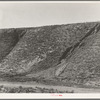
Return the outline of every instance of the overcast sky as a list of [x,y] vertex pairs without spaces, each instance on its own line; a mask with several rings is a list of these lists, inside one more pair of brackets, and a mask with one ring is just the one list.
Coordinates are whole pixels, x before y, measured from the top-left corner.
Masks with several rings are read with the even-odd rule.
[[67,3],[1,3],[0,1],[0,28],[6,28],[23,27],[32,27],[48,25],[61,24],[75,23],[80,22],[98,21],[100,21],[100,3]]

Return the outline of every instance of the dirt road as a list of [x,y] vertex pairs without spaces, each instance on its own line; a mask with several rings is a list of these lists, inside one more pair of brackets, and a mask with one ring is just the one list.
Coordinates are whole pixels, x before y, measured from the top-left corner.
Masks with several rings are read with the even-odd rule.
[[86,88],[82,88],[72,87],[62,86],[58,86],[46,85],[37,83],[33,82],[35,83],[31,82],[9,82],[3,81],[5,82],[0,82],[0,85],[2,85],[10,87],[16,87],[20,86],[27,87],[34,87],[32,88],[38,87],[45,88],[43,87],[50,89],[51,88],[56,89],[62,91],[72,91],[72,90],[76,93],[100,93],[100,89],[90,88],[92,89]]

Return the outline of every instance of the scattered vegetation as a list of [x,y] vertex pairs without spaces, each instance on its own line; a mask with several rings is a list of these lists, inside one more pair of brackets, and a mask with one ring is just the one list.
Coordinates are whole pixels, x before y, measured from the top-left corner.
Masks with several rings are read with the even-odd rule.
[[[100,49],[100,35],[96,33],[97,34],[92,34],[93,27],[98,23],[100,24],[99,22],[94,22],[92,23],[81,23],[64,25],[44,26],[43,27],[31,28],[10,29],[6,29],[0,30],[0,76],[5,76],[10,77],[6,80],[16,81],[20,80],[24,82],[27,81],[34,81],[41,82],[39,81],[46,83],[48,80],[45,79],[53,79],[53,81],[47,82],[55,84],[55,81],[60,83],[62,84],[63,82],[66,83],[68,82],[74,84],[87,84],[88,81],[95,81],[95,79],[100,78]],[[57,65],[64,59],[65,61],[65,65],[67,65],[67,67],[65,66],[59,70],[58,70],[58,74],[56,78],[55,79],[54,73],[58,68]],[[23,75],[25,77],[29,75],[31,75],[31,78],[37,76],[36,77],[42,76],[45,80],[42,79],[38,80],[36,78],[30,79],[30,78],[26,78],[22,79]],[[13,76],[16,76],[14,77],[20,76],[20,79],[15,78],[14,80]],[[9,89],[13,91],[14,91],[14,88]],[[96,29],[99,30],[100,26]],[[23,86],[19,88],[23,89]],[[67,58],[65,56],[69,55]],[[2,88],[8,88],[6,87],[2,86],[4,87]],[[91,84],[95,84],[93,83],[91,82]],[[44,89],[39,89],[42,90]]]
[[33,88],[31,87],[21,87],[23,86],[15,87],[7,87],[2,85],[1,87],[0,85],[0,93],[74,93],[73,89],[72,91],[66,91],[68,90],[64,91],[60,91],[56,89],[50,88],[52,89],[38,87]]
[[[93,22],[95,23],[79,23],[75,24],[61,25],[47,26],[36,28],[15,29],[9,29],[5,31],[6,35],[3,36],[5,36],[11,34],[11,36],[15,36],[12,34],[18,35],[14,37],[17,39],[16,45],[14,45],[14,49],[10,52],[6,56],[0,64],[0,71],[6,73],[4,74],[13,75],[20,74],[24,73],[24,75],[27,74],[39,72],[44,70],[48,70],[48,68],[55,67],[59,62],[60,57],[61,57],[66,49],[78,42],[79,40],[83,38],[87,31],[88,31],[97,23]],[[19,40],[18,36],[22,36],[24,37]],[[13,43],[12,40],[11,43]],[[1,33],[3,34],[2,31]],[[15,40],[14,38],[13,40]]]
[[0,63],[4,58],[5,57],[11,52],[11,51],[15,46],[17,43],[25,33],[26,31],[22,29],[17,29],[19,30],[13,29],[0,29]]

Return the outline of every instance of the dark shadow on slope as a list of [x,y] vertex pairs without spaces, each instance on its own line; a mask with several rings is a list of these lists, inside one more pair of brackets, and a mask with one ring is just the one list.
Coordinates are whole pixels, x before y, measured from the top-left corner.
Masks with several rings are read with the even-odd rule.
[[25,33],[25,31],[23,30],[17,29],[19,30],[15,29],[5,29],[7,30],[2,29],[4,30],[0,30],[0,63],[4,58],[5,57],[11,52],[11,51],[20,39]]
[[59,63],[60,63],[62,59],[65,59],[68,54],[72,49],[74,47],[70,46],[72,47],[67,48],[65,52],[64,51],[61,57],[60,56]]
[[[52,66],[54,66],[54,68],[57,64],[59,59],[59,61],[60,61],[65,58],[66,58],[67,55],[71,54],[80,43],[73,42],[75,45],[72,46],[66,49],[66,50],[63,54],[62,56],[62,52],[59,50],[55,51],[55,52],[48,55],[48,59],[44,60],[43,63],[38,63],[38,65],[34,67],[33,65],[31,69],[30,67],[30,70],[25,72],[26,73],[19,73],[21,74],[13,72],[12,73],[10,72],[9,71],[10,75],[9,76],[13,77],[13,75],[17,76],[21,77],[19,76],[25,76],[23,75],[30,74],[32,72],[34,72],[34,70],[38,70],[36,71],[38,72],[42,70],[45,70],[51,67]],[[23,33],[23,31],[18,29],[14,29],[14,32],[11,33],[17,33],[17,35],[13,37],[15,40],[12,45],[13,45],[11,49],[10,51],[9,49],[9,53],[7,50],[8,54],[10,53],[13,48],[17,44],[19,40],[19,39],[24,35],[19,33]],[[54,31],[54,33],[57,32],[56,35],[52,35],[55,37],[57,37],[57,36],[61,38],[61,36],[62,36],[61,31],[62,33],[61,28],[59,29],[58,27],[59,30]],[[47,29],[44,30],[47,30],[46,32],[43,30],[41,30],[39,34],[40,35],[41,32],[42,35],[42,31],[43,31],[43,34],[46,33],[47,34],[48,33],[52,34],[51,33],[52,28],[47,28],[46,26]],[[30,34],[31,38],[28,39],[29,40],[30,39],[29,43],[28,41],[27,43],[29,44],[30,42],[31,44],[31,40],[32,42],[32,43],[37,44],[38,44],[38,42],[34,42],[32,40],[31,39],[32,37]],[[29,54],[30,50],[31,52],[30,48],[31,48],[29,45],[29,51],[25,52],[25,53]],[[76,33],[72,31],[70,32],[70,30],[69,29],[69,33]],[[84,33],[84,31],[80,32],[81,31],[79,31],[81,35],[82,32]],[[43,49],[42,47],[42,50],[47,50],[45,48]],[[19,55],[17,59],[21,58]],[[43,35],[41,36],[43,39],[44,36]],[[65,39],[66,44],[67,46],[67,42]],[[21,54],[23,54],[22,56],[23,58],[24,53]],[[76,30],[73,31],[76,31],[80,29],[78,29]],[[71,30],[74,30],[73,29],[72,27]],[[19,54],[20,55],[21,55],[20,51]],[[53,28],[54,30],[56,27]],[[61,35],[58,34],[59,32]],[[50,44],[51,39],[49,42]],[[64,31],[66,29],[65,27]],[[83,30],[85,29],[83,28],[82,28]],[[67,31],[64,32],[67,33]],[[82,35],[81,39],[83,37]],[[25,39],[26,42],[27,39]],[[33,39],[34,41],[36,40],[34,39]],[[15,63],[15,62],[16,61],[12,62]],[[6,76],[8,76],[7,73]],[[40,37],[40,39],[39,42],[41,39]],[[55,46],[55,41],[54,44]],[[24,47],[23,50],[24,52]],[[82,27],[84,27],[83,25]],[[50,33],[49,31],[50,29]],[[27,35],[29,35],[28,33]],[[33,44],[32,45],[33,48]],[[14,67],[16,67],[15,65]],[[33,50],[32,51],[33,53]]]
[[82,41],[87,37],[93,34],[95,30],[95,34],[96,33],[99,31],[100,27],[100,25],[98,24],[96,25],[84,36],[80,41],[81,42]]
[[94,33],[97,33],[100,29],[100,25],[98,24],[97,24],[88,32],[87,33],[82,39],[79,39],[81,40],[74,45],[66,49],[65,53],[64,51],[63,53],[59,60],[59,64],[60,63],[62,62],[60,61],[64,59],[73,52],[76,48],[81,46],[83,44],[81,44],[84,39],[86,39],[86,38]]

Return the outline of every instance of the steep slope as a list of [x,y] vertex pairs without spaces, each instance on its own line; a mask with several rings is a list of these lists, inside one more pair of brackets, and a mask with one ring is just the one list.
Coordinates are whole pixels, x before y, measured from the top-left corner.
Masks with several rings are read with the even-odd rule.
[[24,31],[26,30],[21,29],[15,30],[17,29],[1,29],[0,32],[0,63],[4,57],[8,54],[10,53],[10,52],[20,39],[24,34],[25,32]]
[[[64,69],[62,73],[58,75],[58,79],[59,78],[64,82],[70,81],[71,83],[80,84],[94,86],[100,86],[100,24],[93,32],[92,34],[91,34],[82,41],[78,48],[76,48],[74,52],[70,58],[65,60],[64,65],[65,65]],[[62,67],[61,65],[59,68]],[[56,72],[58,70],[57,68]]]
[[[76,24],[62,25],[46,26],[37,28],[34,28],[26,29],[26,31],[24,35],[19,41],[13,49],[6,57],[5,60],[4,58],[0,64],[0,74],[11,75],[26,75],[32,73],[32,74],[47,70],[50,68],[54,68],[59,64],[62,59],[62,56],[66,49],[74,45],[79,41],[86,35],[87,31],[91,30],[97,23],[80,23]],[[19,30],[20,29],[16,30],[19,31]]]
[[[79,42],[76,43],[75,45],[72,45],[71,47],[67,48],[67,50],[63,54],[60,59],[61,59],[61,64],[58,65],[62,67],[57,69],[58,69],[55,74],[56,76],[59,76],[63,71],[66,68],[67,65],[66,65],[66,57],[68,61],[72,55],[73,56],[73,53],[75,53],[74,51],[76,51],[77,48],[79,49],[83,45],[83,41],[85,41],[85,39],[87,39],[89,35],[89,36],[93,34],[96,34],[100,30],[100,24],[95,25],[89,32],[87,32],[87,34],[82,39],[81,38]],[[62,59],[61,58],[62,58]]]

